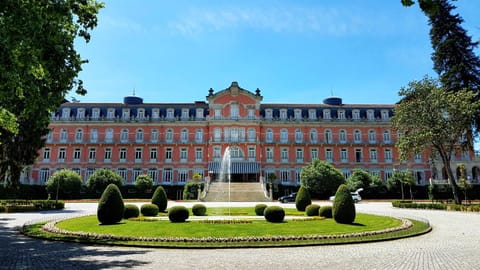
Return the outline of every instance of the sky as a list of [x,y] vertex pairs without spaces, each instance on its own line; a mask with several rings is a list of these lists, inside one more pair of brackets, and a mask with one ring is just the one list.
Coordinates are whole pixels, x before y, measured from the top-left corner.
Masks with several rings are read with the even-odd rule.
[[[76,48],[82,57],[88,60],[79,76],[88,92],[86,96],[78,96],[71,92],[65,97],[70,100],[74,98],[83,102],[122,102],[124,96],[135,95],[143,98],[145,103],[190,103],[196,101],[204,101],[210,87],[216,92],[229,87],[232,81],[237,81],[240,87],[253,92],[259,88],[263,97],[263,103],[321,103],[325,97],[340,96],[345,104],[392,104],[399,100],[398,91],[412,81],[421,79],[426,75],[437,77],[432,67],[428,20],[417,5],[408,8],[402,6],[400,0],[344,0],[338,1],[316,0],[157,0],[104,0],[105,6],[98,15],[98,25],[93,32],[89,44],[77,39]],[[480,0],[460,0],[453,2],[464,21],[463,26],[474,41],[480,41]],[[478,47],[475,54],[480,54]]]

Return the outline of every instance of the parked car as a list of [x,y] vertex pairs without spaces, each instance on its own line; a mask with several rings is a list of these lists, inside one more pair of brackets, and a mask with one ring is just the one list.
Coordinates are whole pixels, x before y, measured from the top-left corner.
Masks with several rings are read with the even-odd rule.
[[[363,188],[360,188],[353,192],[351,192],[352,200],[353,198],[354,203],[357,203],[361,201],[362,199],[359,193],[359,192],[363,191]],[[332,196],[329,199],[330,201],[334,201],[335,197],[336,196]]]
[[297,193],[291,193],[291,194],[284,196],[278,198],[278,200],[282,203],[295,202]]

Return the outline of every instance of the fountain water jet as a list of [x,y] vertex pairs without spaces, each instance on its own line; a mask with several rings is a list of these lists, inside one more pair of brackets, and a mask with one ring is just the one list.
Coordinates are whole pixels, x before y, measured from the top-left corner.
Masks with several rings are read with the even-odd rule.
[[228,195],[228,199],[227,203],[228,207],[228,213],[230,216],[230,212],[231,192],[231,154],[230,147],[227,147],[224,152],[221,163],[219,179],[218,178],[219,182],[226,183],[228,184],[227,189]]

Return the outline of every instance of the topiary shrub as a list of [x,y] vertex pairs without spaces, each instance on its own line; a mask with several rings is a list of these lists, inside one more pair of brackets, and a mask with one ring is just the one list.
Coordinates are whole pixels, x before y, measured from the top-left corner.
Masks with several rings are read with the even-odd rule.
[[305,210],[305,214],[308,216],[319,216],[319,212],[320,206],[316,204],[311,204],[307,206]]
[[265,208],[264,213],[265,219],[270,222],[274,223],[278,223],[283,222],[285,216],[285,212],[283,208],[279,206],[269,206]]
[[109,169],[100,169],[96,171],[88,178],[87,182],[87,186],[90,190],[98,192],[100,192],[106,188],[109,184],[114,184],[118,186],[120,188],[123,184],[123,178],[117,173]]
[[97,218],[101,224],[105,224],[105,225],[117,223],[121,221],[124,215],[124,205],[122,196],[120,191],[116,184],[109,184],[103,192],[98,204],[97,213]]
[[126,204],[124,208],[124,219],[134,218],[138,217],[140,212],[138,206],[137,206],[133,204]]
[[155,191],[152,197],[151,202],[153,204],[157,205],[158,208],[160,212],[165,212],[165,211],[167,208],[167,196],[165,191],[163,187],[162,186],[158,186]]
[[266,204],[257,204],[255,207],[255,212],[257,216],[262,216],[264,215],[264,211],[267,206]]
[[346,224],[352,224],[355,219],[356,214],[355,205],[349,190],[346,185],[341,184],[336,193],[332,208],[332,214],[334,219],[337,223]]
[[194,206],[193,204],[192,211],[193,215],[198,216],[205,216],[206,214],[207,209],[205,205],[201,204],[195,204]]
[[187,208],[183,206],[175,206],[171,208],[170,207],[168,214],[169,220],[172,222],[184,222],[188,219],[189,215],[189,212]]
[[157,216],[159,212],[159,209],[157,205],[153,204],[145,204],[141,206],[141,210],[140,210],[143,216]]
[[331,218],[333,217],[332,212],[332,206],[322,206],[319,210],[319,216],[327,218]]
[[296,205],[296,209],[299,211],[305,211],[306,207],[311,204],[311,198],[310,194],[308,190],[305,186],[302,185],[298,191],[296,197],[295,203]]
[[199,188],[201,192],[202,191],[204,190],[204,183],[194,182],[189,182],[184,186],[183,195],[183,200],[196,200],[199,198],[198,195]]

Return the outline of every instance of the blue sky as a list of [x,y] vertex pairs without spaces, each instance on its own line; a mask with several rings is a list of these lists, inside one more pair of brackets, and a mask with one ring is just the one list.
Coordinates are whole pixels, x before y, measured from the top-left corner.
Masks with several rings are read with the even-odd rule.
[[[260,88],[264,103],[321,103],[324,98],[332,95],[342,97],[345,104],[390,104],[399,101],[398,90],[410,81],[420,79],[427,74],[435,77],[430,56],[432,51],[429,38],[427,19],[417,6],[403,7],[399,0],[347,0],[337,1],[315,0],[245,0],[241,1],[225,0],[173,0],[147,1],[106,0],[104,9],[100,11],[98,27],[93,31],[91,43],[77,42],[76,47],[81,56],[89,60],[79,75],[88,90],[87,96],[67,95],[68,100],[74,97],[83,102],[122,102],[124,96],[132,95],[133,91],[147,103],[170,102],[187,103],[205,99],[210,87],[217,91],[227,88],[232,81],[237,81],[241,87],[251,91]],[[461,0],[453,3],[465,21],[463,25],[473,40],[480,40],[480,0]]]

